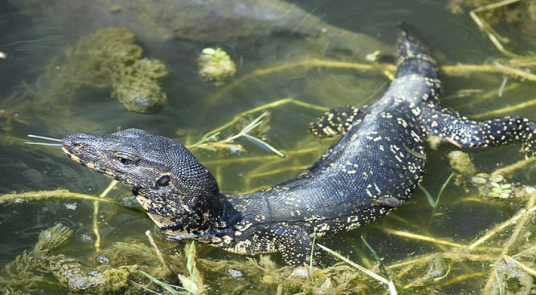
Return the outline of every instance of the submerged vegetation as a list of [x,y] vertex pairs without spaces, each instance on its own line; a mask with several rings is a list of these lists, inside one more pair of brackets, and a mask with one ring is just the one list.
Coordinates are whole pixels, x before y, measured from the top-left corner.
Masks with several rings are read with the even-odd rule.
[[220,86],[224,85],[224,81],[226,78],[234,75],[236,71],[236,65],[227,53],[218,47],[217,49],[211,48],[207,48],[203,49],[201,54],[198,60],[199,73],[207,82],[212,83],[216,86]]
[[117,98],[128,110],[143,113],[151,113],[156,111],[166,102],[167,96],[160,88],[160,79],[168,74],[166,68],[159,60],[142,58],[143,49],[134,43],[134,34],[125,28],[113,27],[99,30],[93,34],[81,38],[76,44],[65,49],[63,56],[53,58],[43,74],[39,76],[34,84],[27,84],[23,81],[23,90],[13,94],[2,102],[0,111],[1,125],[5,130],[10,130],[13,123],[27,123],[23,118],[31,115],[45,117],[50,116],[54,117],[60,112],[64,117],[70,113],[65,104],[76,102],[76,97],[84,87],[102,88],[111,86],[113,89],[112,96]]
[[45,280],[41,273],[49,273],[53,275],[59,283],[63,285],[72,292],[79,292],[89,290],[94,290],[102,294],[117,291],[116,287],[117,281],[105,286],[104,285],[106,281],[117,280],[117,271],[103,273],[95,271],[91,272],[85,271],[77,260],[69,258],[61,254],[55,255],[51,252],[67,244],[73,232],[60,223],[49,229],[42,231],[36,244],[33,249],[20,255],[12,262],[6,265],[5,270],[5,275],[0,281],[0,283],[7,294],[22,294],[23,292],[29,292],[36,291],[36,287]]
[[[205,294],[208,289],[217,288],[221,294],[240,294],[248,290],[247,294],[263,294],[267,291],[280,294],[293,294],[303,292],[317,294],[350,294],[364,292],[387,292],[387,286],[357,269],[344,263],[337,263],[326,268],[290,267],[286,266],[281,268],[268,255],[258,258],[247,258],[243,261],[198,258],[192,244],[187,244],[184,255],[173,251],[164,253],[164,262],[158,258],[157,250],[150,248],[143,243],[126,243],[116,242],[113,246],[94,254],[89,267],[62,254],[52,254],[65,246],[72,235],[72,231],[60,224],[42,232],[33,250],[24,253],[5,267],[5,275],[0,282],[8,291],[20,294],[34,290],[43,284],[51,283],[41,276],[45,273],[52,273],[59,283],[72,292],[82,291],[86,293],[107,294],[115,292],[131,294],[146,290],[165,290],[172,285],[181,284],[185,287],[174,287],[178,294]],[[525,209],[504,222],[492,227],[487,233],[471,242],[464,244],[409,232],[389,229],[383,229],[391,234],[437,245],[439,251],[385,264],[379,262],[370,266],[374,273],[388,273],[398,292],[437,292],[442,289],[485,276],[485,270],[489,270],[488,294],[531,294],[533,277],[536,273],[536,267],[533,263],[536,253],[536,247],[530,234],[534,229],[532,217],[536,210],[536,192],[532,189],[527,189]],[[463,272],[472,269],[481,269],[483,263],[487,266],[480,272]],[[150,285],[150,281],[159,283]],[[254,290],[249,286],[257,286]],[[323,250],[326,246],[319,245]]]
[[[484,21],[477,23],[482,31],[490,31],[499,43],[510,43],[510,40],[498,34],[491,26],[501,22],[505,22],[510,23],[519,29],[521,37],[535,46],[536,30],[536,4],[534,1],[514,0],[499,1],[495,0],[451,0],[448,8],[454,13],[464,13],[464,8],[473,9],[472,14],[476,14],[481,15]],[[470,15],[474,18],[476,16]]]
[[[80,87],[86,86],[93,87],[104,87],[113,86],[112,96],[116,97],[128,110],[143,113],[156,112],[168,99],[159,86],[159,80],[167,74],[166,67],[158,60],[142,58],[142,48],[134,43],[134,34],[125,28],[117,27],[113,28],[101,29],[95,33],[81,38],[74,47],[68,48],[65,52],[66,64],[56,64],[55,67],[59,67],[59,71],[51,80],[50,95],[58,95],[67,89],[71,91],[64,96],[69,99],[73,99],[73,92]],[[55,66],[49,66],[47,73],[51,73]]]

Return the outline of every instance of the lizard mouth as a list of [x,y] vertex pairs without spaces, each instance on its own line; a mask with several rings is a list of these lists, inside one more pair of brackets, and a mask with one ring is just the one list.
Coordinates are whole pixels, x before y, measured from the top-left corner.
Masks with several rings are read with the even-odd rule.
[[86,161],[82,161],[82,160],[76,153],[71,151],[64,145],[62,148],[63,153],[72,160],[79,164],[80,164],[94,170],[96,170],[96,166],[91,163]]
[[68,150],[64,145],[62,148],[63,153],[69,157],[72,160],[80,164],[82,164],[79,157],[74,154]]

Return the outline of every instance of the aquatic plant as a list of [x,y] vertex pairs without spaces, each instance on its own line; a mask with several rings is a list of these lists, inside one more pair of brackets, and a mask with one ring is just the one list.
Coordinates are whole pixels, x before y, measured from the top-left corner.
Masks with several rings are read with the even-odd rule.
[[[6,265],[4,274],[0,279],[0,285],[6,294],[24,294],[35,291],[39,285],[46,281],[42,274],[51,273],[61,285],[72,293],[97,294],[109,294],[118,292],[122,294],[136,292],[144,289],[141,284],[148,283],[143,275],[139,275],[139,268],[142,267],[161,278],[169,277],[171,273],[169,269],[161,267],[155,253],[143,243],[117,243],[112,247],[95,254],[95,259],[108,262],[97,266],[92,270],[88,272],[77,259],[69,258],[62,254],[53,254],[52,251],[66,245],[73,234],[72,230],[61,224],[57,225],[41,232],[37,243],[31,251],[25,251],[14,260]],[[189,266],[192,282],[196,265]],[[136,280],[138,284],[131,284],[132,280]]]
[[234,62],[227,53],[218,47],[217,49],[211,48],[207,48],[203,49],[201,54],[198,60],[199,74],[208,82],[218,86],[224,85],[224,80],[236,73],[236,66]]
[[78,293],[82,292],[86,293],[106,294],[124,289],[127,284],[129,276],[119,276],[123,282],[118,284],[117,270],[108,270],[104,272],[94,271],[89,272],[84,269],[79,261],[69,258],[62,254],[54,255],[51,252],[67,244],[73,233],[73,231],[60,223],[40,233],[38,241],[32,250],[28,252],[25,251],[12,262],[6,265],[5,270],[6,276],[0,278],[0,285],[2,285],[8,294],[21,294],[34,291],[38,284],[44,281],[43,273],[51,273],[57,280],[63,286],[73,293]]
[[[183,288],[182,287],[166,283],[159,280],[147,273],[141,270],[140,271],[141,273],[150,280],[154,283],[160,286],[167,291],[174,295],[175,295],[190,294],[182,291],[178,291]],[[146,290],[150,292],[152,292],[158,294],[158,293],[147,288]]]
[[[39,76],[34,84],[28,84],[23,81],[23,90],[13,94],[4,101],[0,109],[0,118],[4,129],[9,130],[14,122],[25,124],[24,116],[28,114],[37,115],[41,117],[51,116],[51,114],[62,113],[62,119],[78,122],[82,125],[88,126],[95,125],[84,122],[82,118],[71,120],[68,116],[68,107],[65,103],[74,100],[77,92],[84,87],[100,88],[113,86],[112,96],[118,98],[128,110],[143,113],[149,113],[157,111],[167,100],[166,94],[161,90],[160,79],[167,75],[166,66],[157,60],[142,58],[143,49],[134,43],[134,34],[125,28],[115,27],[98,30],[94,33],[80,38],[76,44],[65,49],[63,56],[53,58],[43,74]],[[52,122],[56,122],[58,118],[54,117]]]
[[39,281],[44,278],[40,275],[33,272],[39,268],[45,268],[49,259],[47,256],[51,251],[60,247],[67,243],[73,232],[61,224],[57,225],[47,230],[41,232],[39,239],[34,248],[30,252],[25,251],[12,262],[6,265],[5,270],[6,276],[1,278],[0,283],[8,292],[15,293],[22,290],[33,291]]
[[105,281],[103,274],[99,273],[94,273],[90,275],[82,268],[80,263],[76,260],[67,258],[63,255],[51,255],[51,251],[66,245],[74,232],[61,224],[57,225],[41,232],[38,241],[32,250],[28,252],[25,251],[12,262],[6,265],[5,270],[7,276],[0,281],[4,288],[10,292],[32,291],[43,278],[39,273],[44,271],[52,273],[60,283],[67,287],[74,292],[86,290],[101,284]]
[[117,66],[112,73],[112,84],[113,88],[112,97],[116,98],[130,111],[142,113],[152,113],[156,111],[165,104],[167,100],[167,96],[162,90],[159,84],[159,79],[167,75],[167,71],[165,65],[157,60],[144,58],[135,61],[132,65],[124,66]]
[[[244,137],[251,142],[265,150],[272,152],[283,158],[286,156],[259,137],[269,130],[269,127],[265,126],[257,130],[263,123],[262,119],[269,115],[269,112],[265,112],[253,120],[247,120],[242,117],[237,120],[237,128],[239,128],[239,132],[224,139],[218,141],[219,131],[214,132],[208,137],[188,147],[195,150],[195,148],[212,149],[212,150],[229,148],[232,152],[242,151],[243,147],[233,142],[240,137]],[[211,141],[212,138],[216,141]],[[256,137],[252,134],[256,134]]]
[[56,89],[53,93],[67,88],[62,84],[76,82],[69,89],[76,89],[83,86],[102,87],[113,86],[114,90],[112,96],[117,97],[125,106],[128,110],[137,112],[148,113],[156,111],[166,102],[167,98],[160,88],[158,80],[168,74],[164,65],[157,60],[142,59],[142,48],[134,43],[134,34],[125,28],[113,27],[98,30],[93,34],[81,38],[74,47],[69,48],[64,52],[67,63],[60,66],[60,70],[52,84]]
[[[478,188],[480,195],[489,197],[506,199],[514,197],[515,195],[516,188],[521,187],[521,186],[515,184],[510,181],[499,172],[495,172],[490,174],[486,173],[478,173],[474,176],[471,177],[471,182],[474,186]],[[519,191],[518,190],[518,198],[522,192]]]
[[473,175],[476,173],[476,169],[469,155],[466,153],[462,151],[451,151],[448,155],[448,157],[450,162],[450,166],[458,173],[464,175]]
[[[188,253],[186,267],[189,274],[189,277],[179,274],[178,277],[182,283],[182,287],[173,285],[162,281],[157,279],[151,275],[145,272],[140,270],[142,274],[154,283],[160,286],[172,294],[181,294],[189,295],[191,294],[196,295],[205,293],[205,289],[197,284],[196,277],[195,278],[196,266],[195,257],[196,253],[195,246],[195,241],[192,241],[188,248],[186,249]],[[153,245],[158,254],[158,248],[157,250],[155,243]],[[150,289],[146,289],[150,291]]]

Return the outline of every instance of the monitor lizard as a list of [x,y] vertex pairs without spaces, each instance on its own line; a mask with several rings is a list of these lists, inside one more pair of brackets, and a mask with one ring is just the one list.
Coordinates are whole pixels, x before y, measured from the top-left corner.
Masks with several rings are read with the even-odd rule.
[[[66,136],[62,141],[64,153],[76,162],[117,180],[131,188],[137,199],[160,230],[173,240],[192,239],[241,254],[251,254],[280,252],[288,264],[301,264],[310,261],[313,234],[320,237],[354,229],[387,214],[404,203],[416,189],[425,172],[425,136],[434,134],[457,146],[467,148],[486,148],[519,140],[527,154],[532,156],[536,123],[522,117],[508,117],[479,122],[462,117],[456,112],[439,106],[440,81],[437,64],[425,47],[401,28],[396,46],[397,68],[396,77],[380,100],[367,107],[339,107],[321,117],[310,126],[309,131],[318,137],[345,134],[340,141],[326,151],[316,163],[295,178],[268,189],[245,195],[226,195],[221,193],[214,177],[192,154],[185,146],[168,138],[150,134],[138,129],[129,129],[106,135],[82,133]],[[318,263],[318,255],[314,254],[313,261]]]

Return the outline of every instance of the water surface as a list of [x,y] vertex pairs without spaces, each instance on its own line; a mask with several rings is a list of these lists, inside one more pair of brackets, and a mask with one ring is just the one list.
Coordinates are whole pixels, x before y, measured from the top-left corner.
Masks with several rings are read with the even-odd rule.
[[[22,145],[27,134],[61,137],[82,131],[103,134],[134,127],[190,144],[242,112],[286,98],[291,98],[314,105],[328,108],[343,104],[366,105],[378,99],[389,85],[389,80],[381,73],[329,67],[299,66],[243,80],[233,88],[217,87],[209,84],[199,76],[196,62],[201,50],[208,46],[222,46],[238,64],[237,75],[227,81],[227,86],[258,70],[314,59],[366,63],[350,49],[328,43],[345,41],[324,40],[304,30],[328,25],[374,38],[390,49],[396,40],[396,24],[403,20],[414,28],[442,65],[467,64],[482,65],[505,58],[469,18],[468,11],[454,15],[447,9],[448,1],[327,1],[297,1],[289,3],[306,13],[293,29],[288,28],[269,29],[279,24],[273,19],[261,29],[216,40],[201,36],[194,38],[155,29],[158,22],[135,14],[123,2],[85,1],[51,1],[45,4],[32,1],[11,1],[0,3],[0,50],[8,56],[0,61],[0,107],[12,116],[3,115],[0,163],[0,193],[52,190],[61,188],[98,197],[110,183],[109,179],[80,166],[66,158],[59,149]],[[170,72],[162,81],[162,90],[168,95],[168,103],[155,114],[130,113],[115,99],[111,98],[112,87],[80,87],[71,98],[59,93],[44,101],[43,93],[50,93],[51,83],[38,83],[55,57],[60,65],[65,62],[64,51],[84,36],[113,25],[126,26],[134,33],[137,44],[143,48],[143,56],[161,60]],[[523,202],[509,206],[503,202],[459,202],[468,197],[476,197],[477,191],[449,184],[437,209],[431,208],[422,191],[417,191],[408,203],[390,216],[357,230],[318,241],[359,263],[374,260],[359,238],[363,235],[387,265],[408,257],[441,250],[437,245],[387,234],[383,229],[403,230],[466,244],[494,224],[505,220],[517,212]],[[270,108],[269,129],[263,135],[268,143],[285,153],[305,151],[282,160],[246,140],[238,140],[244,147],[244,152],[193,150],[194,154],[217,176],[222,191],[228,193],[244,192],[273,185],[297,175],[301,168],[312,164],[331,143],[313,138],[306,133],[307,124],[322,111],[289,104]],[[71,243],[60,252],[86,262],[94,254],[93,201],[51,199],[27,200],[0,206],[0,264],[8,263],[24,251],[32,248],[40,231],[60,222],[75,231]],[[534,84],[527,81],[498,97],[503,75],[486,73],[456,77],[443,72],[443,105],[470,116],[533,100]],[[155,227],[142,211],[118,205],[101,204],[98,217],[103,248],[110,247],[116,242],[137,240],[148,244],[143,233]],[[446,155],[457,147],[443,143],[438,150],[428,149],[427,175],[422,185],[435,196],[452,171]],[[523,159],[518,145],[469,152],[479,171],[488,172]],[[531,50],[530,44],[515,27],[503,21],[494,26],[512,41],[508,49],[524,55]],[[480,292],[487,279],[487,271],[472,266],[469,272],[486,274],[477,283],[448,285],[441,292]],[[245,262],[246,257],[229,254],[216,249],[199,252],[206,259],[227,259]],[[514,173],[514,180],[528,184],[535,182],[533,170],[523,169]],[[130,196],[130,192],[120,185],[107,196],[118,200]],[[501,114],[534,117],[534,106]],[[382,50],[379,62],[392,63],[391,52]],[[460,98],[455,95],[466,89],[477,90],[471,95]],[[324,255],[327,266],[335,263],[336,259]],[[494,92],[489,99],[479,100],[482,93]],[[520,83],[520,79],[510,78],[505,86]],[[162,15],[161,22],[174,20],[172,15]],[[160,240],[162,248],[172,248],[173,244]],[[262,290],[263,286],[249,286],[253,290]],[[282,260],[275,254],[274,259],[282,266]],[[219,288],[207,280],[217,294]],[[229,129],[226,136],[238,130]],[[207,24],[215,19],[206,17]],[[77,19],[76,26],[68,22]],[[149,10],[144,17],[151,17]]]

